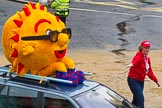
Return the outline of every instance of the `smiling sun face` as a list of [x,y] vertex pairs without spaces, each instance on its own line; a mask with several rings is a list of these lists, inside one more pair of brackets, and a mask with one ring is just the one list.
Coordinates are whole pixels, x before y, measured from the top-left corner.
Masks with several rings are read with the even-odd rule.
[[6,22],[3,29],[2,34],[2,45],[4,53],[6,57],[12,64],[11,72],[16,72],[20,76],[24,75],[25,73],[29,71],[33,74],[36,74],[37,72],[38,71],[54,62],[56,62],[61,59],[65,56],[67,47],[68,47],[70,35],[71,33],[70,29],[66,28],[65,27],[64,23],[57,17],[48,12],[47,13],[47,8],[43,6],[38,3],[36,4],[28,3],[23,7],[21,12],[18,12],[9,18]]

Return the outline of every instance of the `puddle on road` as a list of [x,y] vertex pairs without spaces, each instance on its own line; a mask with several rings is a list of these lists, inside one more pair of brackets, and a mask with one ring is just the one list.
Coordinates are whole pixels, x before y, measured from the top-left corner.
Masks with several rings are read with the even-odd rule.
[[140,20],[140,16],[132,16],[134,17],[129,17],[127,20],[123,21],[120,22],[116,24],[116,28],[121,32],[117,35],[121,36],[117,39],[120,40],[122,42],[120,46],[122,46],[120,47],[122,48],[118,50],[120,51],[117,50],[112,51],[114,52],[115,51],[116,54],[120,54],[120,53],[121,49],[123,50],[124,48],[125,50],[125,48],[129,43],[130,42],[126,39],[125,39],[124,35],[135,33],[136,33],[136,30],[132,27],[131,27],[133,22],[134,24],[135,22]]
[[136,32],[134,28],[132,28],[128,27],[129,24],[125,21],[119,23],[117,23],[116,26],[121,33],[117,34],[120,36],[124,36],[122,35],[127,34],[135,33]]
[[132,18],[131,16],[128,20],[120,22],[116,24],[116,28],[118,28],[118,30],[122,33],[117,34],[120,36],[124,36],[122,35],[127,34],[135,33],[136,32],[134,28],[130,27],[131,26],[131,22],[132,23],[140,20],[140,17],[138,16],[133,16]]
[[122,41],[121,47],[123,48],[129,44],[129,42],[125,39],[121,38],[117,38],[121,41]]

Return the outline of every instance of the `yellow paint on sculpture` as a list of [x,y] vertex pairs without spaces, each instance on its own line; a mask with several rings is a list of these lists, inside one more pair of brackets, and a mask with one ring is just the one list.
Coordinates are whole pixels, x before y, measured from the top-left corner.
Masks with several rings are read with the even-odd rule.
[[[21,12],[18,12],[9,18],[6,22],[3,28],[2,35],[2,45],[4,53],[6,57],[12,64],[11,72],[17,72],[18,75],[21,76],[28,72],[31,72],[31,74],[37,74],[43,76],[48,76],[54,74],[55,71],[59,71],[66,72],[68,67],[69,68],[74,68],[74,62],[70,58],[66,57],[65,58],[66,50],[70,41],[68,35],[65,33],[61,33],[62,29],[66,29],[65,25],[60,19],[49,12],[48,12],[46,7],[43,6],[38,3],[36,4],[28,3],[23,7]],[[52,42],[48,39],[43,39],[39,40],[35,39],[24,40],[23,37],[28,37],[47,36],[49,32],[50,29],[50,31],[54,31],[56,30],[58,35],[54,37],[58,40],[56,42]]]

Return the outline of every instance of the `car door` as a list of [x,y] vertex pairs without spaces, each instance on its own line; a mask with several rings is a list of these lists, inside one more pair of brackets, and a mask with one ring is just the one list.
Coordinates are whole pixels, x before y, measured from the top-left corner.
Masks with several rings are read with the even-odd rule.
[[65,97],[59,95],[47,93],[44,93],[44,100],[43,98],[44,101],[43,108],[77,108],[73,105],[75,104],[73,103]]
[[32,88],[28,89],[27,87],[13,86],[4,85],[0,85],[0,108],[79,108],[75,102],[69,97],[67,97],[61,94],[50,93],[46,93],[47,91],[42,92],[41,90],[37,91],[36,90],[32,90]]
[[4,85],[0,85],[0,108],[5,108],[6,97],[8,96],[4,95],[8,93],[4,93],[6,91],[3,91],[3,94],[1,92],[4,88],[5,86]]
[[14,86],[6,86],[2,85],[4,86],[1,85],[0,90],[0,108],[36,108],[37,98],[37,96],[38,92],[36,91],[24,88],[22,88]]

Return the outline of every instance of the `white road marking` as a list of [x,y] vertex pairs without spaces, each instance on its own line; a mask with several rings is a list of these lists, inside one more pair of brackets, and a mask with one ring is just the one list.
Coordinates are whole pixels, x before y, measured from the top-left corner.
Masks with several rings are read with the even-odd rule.
[[150,7],[152,8],[148,7],[139,7],[135,5],[136,4],[132,2],[128,2],[123,0],[114,0],[114,2],[96,2],[89,0],[85,0],[79,1],[81,0],[76,0],[74,1],[79,2],[86,3],[99,5],[112,6],[119,7],[129,9],[135,10],[139,10],[140,12],[140,10],[147,11],[158,12],[162,12],[162,7]]
[[134,3],[133,2],[129,2],[122,0],[113,0],[119,2],[120,2],[124,4],[129,4],[134,5]]
[[134,16],[147,17],[155,18],[159,18],[162,19],[162,16],[152,15],[147,14],[145,15],[138,15],[129,13],[115,12],[107,11],[103,11],[88,9],[74,8],[70,8],[70,10],[80,11],[93,12],[99,13],[112,14],[121,15]]
[[70,10],[83,11],[92,12],[101,13],[114,14],[118,14],[130,16],[137,16],[135,14],[131,14],[127,13],[116,12],[104,11],[94,10],[90,9],[76,8],[70,8]]

